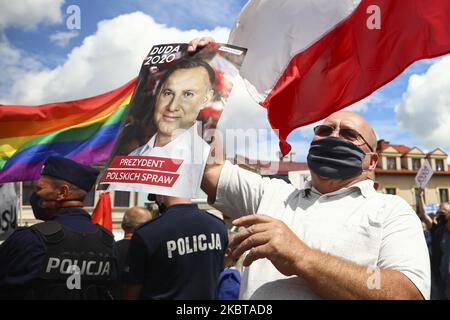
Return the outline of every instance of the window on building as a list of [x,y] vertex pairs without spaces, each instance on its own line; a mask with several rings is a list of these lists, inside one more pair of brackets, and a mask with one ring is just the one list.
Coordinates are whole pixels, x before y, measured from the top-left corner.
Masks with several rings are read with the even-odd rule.
[[22,205],[29,206],[30,204],[30,198],[31,194],[35,191],[35,182],[27,181],[26,181],[22,183]]
[[386,188],[386,194],[396,195],[396,188]]
[[439,189],[440,202],[442,203],[443,202],[448,202],[449,200],[448,189],[446,188],[441,188],[443,189]]
[[416,170],[416,171],[420,169],[421,165],[421,163],[420,159],[412,159],[412,170]]
[[444,160],[442,159],[437,159],[435,160],[436,162],[436,171],[445,171],[444,164]]
[[387,157],[387,169],[390,170],[397,170],[397,166],[396,159],[395,157]]
[[94,207],[95,203],[95,190],[91,190],[87,195],[84,202],[84,206],[87,207]]
[[130,205],[130,192],[122,191],[115,191],[114,194],[114,207],[129,207]]

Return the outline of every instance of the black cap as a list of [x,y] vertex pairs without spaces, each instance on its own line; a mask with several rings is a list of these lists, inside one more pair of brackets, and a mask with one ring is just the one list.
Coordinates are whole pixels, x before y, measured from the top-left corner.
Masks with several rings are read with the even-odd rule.
[[66,181],[88,192],[91,190],[96,181],[97,177],[99,174],[98,170],[89,166],[81,164],[69,159],[55,156],[50,156],[44,163],[44,165],[41,171],[41,175],[49,176]]

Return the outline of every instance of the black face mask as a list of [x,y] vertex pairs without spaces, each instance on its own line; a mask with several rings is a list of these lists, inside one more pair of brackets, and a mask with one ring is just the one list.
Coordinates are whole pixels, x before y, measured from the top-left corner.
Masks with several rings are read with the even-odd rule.
[[[36,219],[44,221],[47,221],[52,219],[53,215],[49,214],[47,208],[46,208],[42,206],[42,201],[45,201],[50,202],[48,201],[60,202],[60,200],[50,199],[45,199],[41,197],[35,192],[33,192],[30,197],[30,202],[32,209],[34,215]],[[66,206],[61,206],[58,208],[80,207],[83,205],[76,205],[75,206],[71,206],[65,207]],[[65,199],[64,201],[82,201],[79,199]]]
[[[41,203],[43,199],[35,192],[31,194],[30,198],[30,202],[34,216],[35,218],[39,220],[46,221],[51,220],[52,216],[48,213],[46,208],[42,207]],[[50,200],[45,200],[48,201]]]
[[337,179],[345,179],[357,176],[362,173],[362,162],[365,156],[365,152],[360,147],[349,141],[334,137],[326,137],[312,142],[309,151],[307,158],[307,161],[309,169],[316,174],[322,177]]

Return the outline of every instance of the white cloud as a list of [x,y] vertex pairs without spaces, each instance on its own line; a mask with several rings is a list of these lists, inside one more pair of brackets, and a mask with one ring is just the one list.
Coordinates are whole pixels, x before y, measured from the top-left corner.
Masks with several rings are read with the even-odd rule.
[[[249,129],[243,130],[227,129],[224,134],[224,130],[221,131],[224,136],[223,141],[224,148],[228,157],[233,156],[237,154],[251,159],[268,160],[279,160],[279,140],[272,130],[273,129]],[[296,161],[306,161],[306,156],[308,152],[310,141],[303,140],[299,141],[290,141],[292,148],[291,152],[295,153]]]
[[436,147],[449,147],[450,145],[450,110],[450,56],[446,56],[433,64],[425,73],[420,75],[415,74],[410,77],[407,90],[404,94],[401,103],[395,107],[398,121],[401,128],[410,131],[415,139],[426,147],[433,149]]
[[[370,125],[374,130],[377,136],[377,140],[383,139],[393,144],[404,144],[408,146],[412,146],[415,144],[410,140],[410,135],[399,127],[399,123],[394,119],[381,119],[369,121]],[[418,148],[422,146],[417,145]]]
[[347,111],[359,112],[364,113],[362,112],[367,112],[368,108],[369,100],[370,100],[370,96],[369,96],[345,108]]
[[20,51],[12,46],[9,42],[4,34],[0,34],[0,52],[1,62],[5,65],[15,65],[19,63],[20,63],[20,55],[21,57]]
[[155,1],[139,0],[133,2],[132,6],[136,9],[136,5],[141,10],[147,13],[157,12],[159,21],[176,21],[178,25],[195,25],[196,21],[199,21],[210,26],[230,26],[233,21],[230,17],[236,17],[242,8],[242,0],[213,1],[209,0],[191,0],[187,1],[171,0],[161,0]]
[[47,24],[60,23],[62,20],[61,7],[65,0],[18,0],[14,1],[8,0],[0,0],[0,29],[4,29],[11,26],[17,27],[29,30],[35,30],[38,25],[42,23]]
[[[15,47],[9,42],[4,34],[0,31],[0,70],[2,70],[2,77],[0,77],[0,97],[4,96],[8,94],[11,83],[18,81],[30,72],[35,72],[38,70],[42,69],[42,65],[37,57],[32,56],[28,53],[21,50]],[[0,103],[7,103],[6,99],[0,99]]]
[[363,99],[345,108],[343,110],[356,112],[360,113],[364,113],[368,111],[369,111],[369,105],[371,109],[374,105],[381,104],[385,100],[383,96],[379,92],[375,91],[374,93]]
[[247,129],[254,128],[259,129],[266,128],[270,128],[269,122],[268,122],[266,109],[253,100],[247,91],[243,80],[241,77],[237,77],[236,81],[233,88],[227,104],[221,117],[219,124],[218,123],[219,128],[240,129]]
[[[227,104],[221,117],[218,126],[222,134],[227,156],[231,156],[238,154],[252,159],[269,160],[278,160],[279,145],[279,141],[268,121],[266,109],[253,100],[247,91],[243,79],[238,77],[234,86]],[[304,127],[297,129],[290,134],[288,141],[292,147],[292,152],[295,152],[297,161],[306,161],[306,156],[308,152],[310,141],[312,137],[312,128],[318,123],[314,123]],[[235,142],[227,141],[227,139],[234,137]],[[302,141],[298,140],[298,135],[297,131],[300,135]],[[248,140],[245,144],[245,136]]]
[[70,41],[73,38],[77,36],[78,36],[79,33],[76,31],[70,31],[66,32],[57,32],[49,36],[50,41],[55,43],[58,46],[63,47],[67,45]]
[[[73,100],[103,93],[118,87],[137,76],[143,59],[153,45],[161,43],[187,42],[193,38],[205,35],[211,35],[219,41],[226,41],[229,31],[225,28],[217,28],[213,30],[193,30],[183,31],[156,23],[153,18],[141,12],[135,12],[99,22],[96,33],[85,38],[80,46],[73,49],[69,54],[65,62],[53,69],[43,69],[39,71],[21,72],[23,76],[16,80],[8,91],[9,95],[0,97],[0,103],[29,104],[39,104],[58,101]],[[17,64],[17,69],[22,65]]]

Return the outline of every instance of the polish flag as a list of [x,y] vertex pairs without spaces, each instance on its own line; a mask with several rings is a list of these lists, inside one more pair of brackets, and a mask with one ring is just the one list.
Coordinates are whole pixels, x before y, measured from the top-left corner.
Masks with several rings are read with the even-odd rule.
[[380,87],[392,80],[416,60],[436,57],[450,52],[450,0],[250,0],[240,14],[230,35],[229,43],[248,48],[247,56],[240,71],[250,93],[268,112],[268,117],[271,127],[279,130],[280,150],[286,155],[291,148],[286,140],[291,131],[298,127],[318,121],[335,112],[364,98]]

